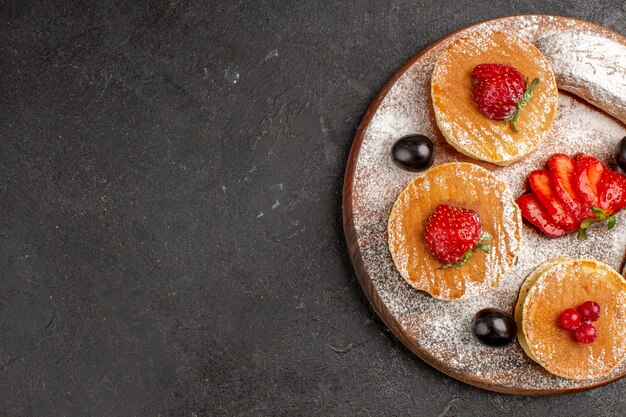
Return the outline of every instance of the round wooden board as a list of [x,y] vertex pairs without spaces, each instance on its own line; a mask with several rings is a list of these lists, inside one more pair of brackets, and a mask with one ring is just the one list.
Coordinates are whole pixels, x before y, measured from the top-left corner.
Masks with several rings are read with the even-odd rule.
[[[512,312],[520,285],[529,272],[543,261],[560,256],[597,258],[621,271],[626,247],[626,216],[622,212],[618,217],[618,225],[612,232],[597,228],[585,242],[571,235],[557,239],[547,239],[528,226],[524,226],[521,252],[516,264],[496,288],[478,299],[449,302],[439,301],[408,286],[396,270],[388,250],[386,229],[389,212],[397,196],[415,175],[398,169],[391,161],[390,150],[396,139],[409,134],[422,133],[434,139],[436,148],[435,165],[453,161],[473,162],[486,168],[506,181],[516,197],[524,191],[528,173],[543,166],[551,153],[562,152],[571,155],[581,152],[593,155],[615,168],[614,153],[616,144],[626,133],[626,96],[616,98],[605,94],[606,78],[594,83],[593,77],[584,79],[589,70],[571,71],[560,62],[553,65],[559,87],[582,96],[598,108],[560,90],[558,114],[548,139],[531,155],[508,167],[498,167],[465,157],[448,145],[436,127],[430,95],[430,78],[438,53],[455,37],[470,31],[483,30],[509,31],[536,43],[542,50],[542,41],[550,37],[584,36],[618,54],[618,60],[625,58],[626,39],[618,34],[589,23],[567,18],[537,15],[507,17],[476,24],[445,37],[411,59],[393,75],[370,106],[357,132],[350,154],[345,176],[343,199],[344,230],[350,255],[359,281],[373,308],[400,341],[427,363],[460,381],[489,390],[513,394],[540,395],[567,393],[585,390],[612,382],[626,375],[626,361],[605,379],[574,381],[553,376],[527,357],[517,342],[501,349],[490,348],[479,344],[470,336],[469,325],[475,312],[485,307],[497,307]],[[585,56],[602,67],[605,58]],[[616,68],[623,74],[624,66]],[[554,58],[544,50],[548,59]]]

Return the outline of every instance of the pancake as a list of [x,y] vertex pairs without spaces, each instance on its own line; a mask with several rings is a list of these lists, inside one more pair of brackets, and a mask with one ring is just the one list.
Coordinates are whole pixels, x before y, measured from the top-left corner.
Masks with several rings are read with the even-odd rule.
[[571,261],[571,259],[563,257],[564,258],[557,258],[545,262],[534,269],[525,280],[520,288],[517,302],[515,308],[514,315],[514,319],[516,323],[518,334],[517,332],[518,341],[528,356],[532,359],[536,361],[529,347],[523,332],[523,322],[522,317],[523,309],[523,305],[530,290],[542,273],[549,269],[549,268],[562,262]]
[[[468,156],[498,165],[506,166],[522,158],[530,153],[546,138],[557,110],[558,91],[554,75],[549,62],[533,44],[511,34],[496,31],[492,32],[475,32],[456,38],[438,58],[433,73],[431,83],[431,94],[437,124],[447,142],[460,152]],[[498,63],[512,65],[531,81],[535,78],[541,79],[528,104],[520,113],[519,119],[516,123],[519,132],[514,132],[511,127],[501,121],[489,119],[480,112],[472,97],[471,84],[471,73],[474,67],[482,63]]]
[[[601,262],[588,259],[571,259],[559,258],[545,263],[536,268],[527,278],[521,288],[515,312],[515,319],[518,326],[518,339],[522,347],[529,357],[541,365],[550,373],[565,378],[579,380],[599,378],[607,375],[626,358],[626,280],[616,270]],[[575,341],[570,332],[559,328],[557,324],[557,318],[566,308],[575,308],[589,299],[598,302],[602,309],[600,317],[593,325],[598,331],[598,338],[592,344],[582,344]]]
[[[407,187],[398,197],[391,211],[388,223],[388,244],[394,262],[402,277],[414,288],[427,292],[437,299],[450,300],[473,297],[492,288],[514,263],[520,247],[522,222],[520,212],[511,193],[505,183],[487,170],[471,163],[450,163],[437,166],[412,180]],[[426,221],[435,208],[443,204],[475,210],[481,220],[483,230],[492,235],[490,252],[476,251],[472,258],[463,266],[440,269],[443,264],[431,254],[426,247],[424,232]]]

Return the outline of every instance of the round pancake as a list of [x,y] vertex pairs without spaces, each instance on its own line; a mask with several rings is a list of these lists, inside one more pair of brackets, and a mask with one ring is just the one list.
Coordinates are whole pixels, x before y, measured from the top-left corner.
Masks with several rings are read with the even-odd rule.
[[523,314],[523,306],[529,291],[536,282],[537,278],[550,267],[565,261],[569,261],[572,259],[562,257],[564,258],[556,258],[545,262],[534,269],[528,276],[522,284],[519,291],[518,300],[515,307],[514,317],[517,327],[517,334],[518,340],[527,355],[536,361],[529,347],[523,332],[523,322],[522,318]]
[[[397,269],[405,280],[416,289],[425,291],[438,299],[451,300],[475,296],[493,287],[515,262],[520,246],[522,221],[519,209],[505,183],[487,170],[471,163],[449,163],[438,166],[415,178],[398,197],[391,211],[388,223],[388,242],[391,254]],[[493,235],[490,242],[492,250],[488,253],[478,250],[464,266],[441,269],[442,263],[429,252],[425,245],[424,230],[427,219],[440,203],[475,210],[481,219],[483,230]]]
[[[460,37],[453,41],[443,53],[438,57],[431,80],[431,92],[436,120],[441,132],[449,143],[460,152],[471,157],[498,165],[507,166],[532,152],[546,137],[556,114],[558,91],[554,75],[549,62],[533,44],[509,33],[495,32],[474,32]],[[528,104],[520,113],[519,119],[516,123],[519,132],[514,132],[512,128],[501,121],[489,119],[479,111],[472,97],[471,80],[471,73],[474,67],[482,63],[499,63],[511,65],[516,68],[530,81],[536,78],[541,79]]]
[[[626,358],[626,280],[619,273],[609,266],[598,261],[587,259],[565,259],[561,258],[546,262],[532,272],[522,286],[515,312],[515,318],[518,325],[518,340],[529,357],[541,365],[550,373],[569,379],[582,380],[597,378],[607,375]],[[560,329],[557,325],[557,318],[566,308],[575,308],[589,299],[598,302],[602,309],[600,318],[592,324],[598,331],[597,340],[590,344],[580,344],[573,339],[571,332]]]

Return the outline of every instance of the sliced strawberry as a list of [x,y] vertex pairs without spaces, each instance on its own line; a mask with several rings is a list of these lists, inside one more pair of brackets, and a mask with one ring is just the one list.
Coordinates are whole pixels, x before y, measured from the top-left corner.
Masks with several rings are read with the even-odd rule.
[[544,233],[550,236],[555,237],[562,236],[570,232],[568,230],[558,225],[552,221],[550,216],[546,210],[539,201],[535,195],[530,192],[519,197],[516,201],[521,211],[523,218],[525,219],[538,228]]
[[603,172],[608,169],[598,160],[592,157],[580,154],[576,156],[575,182],[577,193],[581,196],[583,201],[590,207],[592,206],[597,207],[599,206],[599,196],[598,185],[601,179]]
[[548,165],[552,182],[553,189],[557,196],[561,199],[574,215],[577,219],[582,220],[587,217],[589,210],[578,195],[575,188],[575,171],[576,167],[575,162],[571,157],[563,154],[554,154],[548,161]]
[[559,198],[553,190],[554,189],[549,171],[545,170],[535,170],[529,176],[529,181],[530,187],[533,193],[545,208],[553,222],[567,229],[575,228],[578,220],[574,214]]
[[599,199],[598,206],[603,210],[606,215],[609,215],[625,207],[626,207],[626,177],[615,171],[609,170],[605,170],[598,186]]

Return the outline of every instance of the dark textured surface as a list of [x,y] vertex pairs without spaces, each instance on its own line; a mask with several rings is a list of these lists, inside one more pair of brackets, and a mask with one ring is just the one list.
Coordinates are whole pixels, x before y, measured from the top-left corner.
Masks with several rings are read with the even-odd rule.
[[0,416],[193,416],[339,415],[510,416],[545,415],[550,411],[573,416],[624,415],[626,380],[587,393],[551,398],[512,397],[482,391],[454,381],[424,364],[396,342],[371,311],[352,272],[341,233],[340,201],[343,170],[353,135],[366,108],[386,79],[413,54],[451,31],[487,18],[522,13],[544,13],[578,17],[626,34],[625,5],[620,1],[505,2],[477,1],[431,2],[329,1],[324,5],[286,0],[281,1],[141,2],[43,2],[39,7],[21,2],[0,2],[0,290]]

